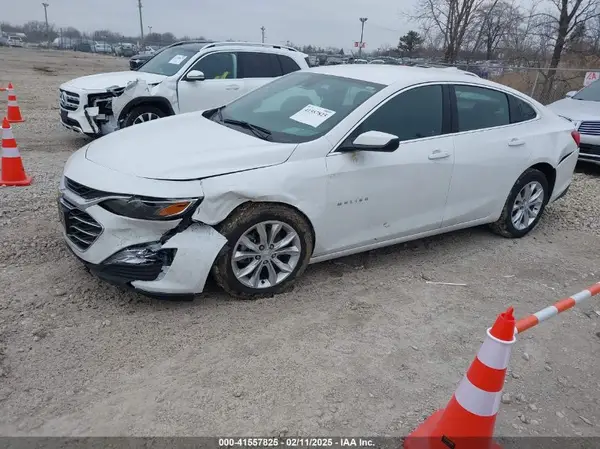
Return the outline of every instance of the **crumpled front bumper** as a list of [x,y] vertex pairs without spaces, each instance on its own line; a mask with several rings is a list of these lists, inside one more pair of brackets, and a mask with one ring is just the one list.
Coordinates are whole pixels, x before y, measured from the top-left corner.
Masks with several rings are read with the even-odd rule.
[[[202,292],[212,266],[219,252],[227,240],[213,228],[202,223],[194,222],[184,226],[180,220],[162,222],[132,219],[114,214],[95,204],[90,204],[61,185],[61,193],[58,201],[63,233],[66,243],[75,256],[83,262],[92,273],[112,283],[132,287],[141,292],[153,295],[194,295]],[[125,252],[129,253],[133,249],[141,249],[143,254],[132,258],[123,257]]]

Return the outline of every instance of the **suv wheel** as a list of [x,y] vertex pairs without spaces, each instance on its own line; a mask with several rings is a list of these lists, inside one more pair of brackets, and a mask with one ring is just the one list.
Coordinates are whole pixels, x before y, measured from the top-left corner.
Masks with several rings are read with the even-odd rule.
[[528,169],[518,179],[512,189],[508,197],[499,220],[490,226],[492,231],[504,237],[511,238],[519,238],[524,236],[532,230],[538,223],[544,211],[550,196],[548,182],[545,175],[537,169]]
[[128,127],[134,125],[158,119],[166,116],[164,111],[154,106],[148,105],[142,105],[134,108],[128,113],[124,121],[124,127]]
[[218,227],[218,231],[229,240],[217,258],[213,267],[213,275],[216,281],[228,294],[243,299],[257,299],[263,297],[271,297],[288,289],[293,283],[306,269],[313,251],[314,241],[311,227],[304,217],[289,208],[281,205],[259,204],[250,204],[241,208]]

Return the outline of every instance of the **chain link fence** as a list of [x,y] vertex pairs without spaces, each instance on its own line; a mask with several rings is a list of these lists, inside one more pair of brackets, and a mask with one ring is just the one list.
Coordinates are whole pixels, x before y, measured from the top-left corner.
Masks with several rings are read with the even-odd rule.
[[584,82],[587,72],[600,72],[600,68],[574,68],[562,67],[552,70],[541,67],[535,67],[503,65],[459,64],[451,66],[463,70],[469,71],[479,76],[513,88],[530,96],[544,104],[548,104],[563,98],[569,91],[577,91],[584,87]]

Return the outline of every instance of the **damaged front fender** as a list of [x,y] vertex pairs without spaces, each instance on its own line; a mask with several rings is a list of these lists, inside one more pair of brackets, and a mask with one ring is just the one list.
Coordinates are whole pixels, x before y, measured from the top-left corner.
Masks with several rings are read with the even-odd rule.
[[132,281],[132,286],[144,292],[159,294],[197,294],[202,292],[213,264],[220,251],[228,240],[212,227],[199,223],[193,223],[188,228],[172,237],[163,244],[162,248],[167,249],[172,248],[177,250],[172,264],[161,277],[154,281]]
[[177,106],[177,98],[176,83],[170,80],[166,80],[157,84],[149,84],[141,78],[128,83],[125,89],[121,95],[113,99],[112,104],[113,115],[116,119],[117,126],[120,128],[128,114],[132,109],[143,104],[150,104],[158,106],[167,111],[171,115],[175,114]]

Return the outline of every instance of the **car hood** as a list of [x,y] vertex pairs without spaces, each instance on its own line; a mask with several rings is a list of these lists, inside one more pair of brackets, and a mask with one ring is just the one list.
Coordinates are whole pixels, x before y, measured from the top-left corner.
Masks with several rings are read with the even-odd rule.
[[86,76],[74,79],[64,84],[60,88],[68,88],[70,87],[85,90],[96,90],[103,89],[114,86],[125,87],[128,82],[138,79],[142,79],[149,84],[156,84],[161,82],[168,77],[161,75],[142,72],[126,71],[121,72],[116,72],[99,74]]
[[281,164],[291,156],[297,144],[278,143],[268,142],[204,118],[201,111],[169,117],[129,127],[107,135],[90,144],[86,151],[86,158],[97,164],[119,172],[144,178],[172,180],[190,180]]
[[584,120],[593,120],[595,119],[600,120],[600,102],[580,100],[576,100],[569,98],[565,98],[550,104],[547,107],[554,112],[559,115],[566,117],[570,119],[579,121]]

